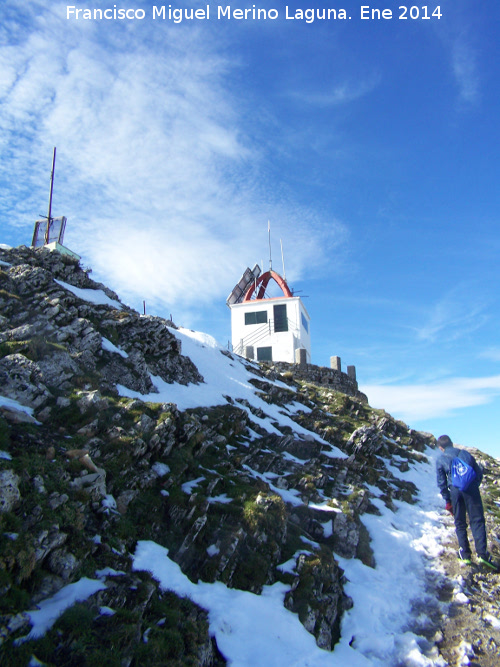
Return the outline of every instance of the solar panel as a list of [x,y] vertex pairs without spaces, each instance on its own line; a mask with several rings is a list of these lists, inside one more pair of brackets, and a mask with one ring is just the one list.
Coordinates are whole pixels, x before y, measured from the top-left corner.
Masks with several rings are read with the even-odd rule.
[[56,218],[51,218],[49,223],[46,218],[35,222],[32,244],[33,248],[41,247],[49,243],[57,242],[63,244],[64,235],[67,219],[64,215]]
[[234,288],[226,300],[226,304],[229,306],[241,302],[249,286],[259,277],[261,270],[259,265],[256,263],[253,269],[247,268]]

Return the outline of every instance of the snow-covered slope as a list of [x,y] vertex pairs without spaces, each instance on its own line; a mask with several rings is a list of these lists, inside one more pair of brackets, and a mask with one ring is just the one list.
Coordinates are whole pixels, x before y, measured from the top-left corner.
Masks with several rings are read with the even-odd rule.
[[[251,666],[340,665],[387,667],[448,664],[443,652],[451,644],[443,634],[450,605],[470,605],[471,581],[462,570],[453,571],[450,588],[445,577],[454,548],[452,519],[445,511],[435,483],[433,440],[352,397],[303,381],[251,363],[221,349],[210,336],[176,327],[158,318],[140,317],[70,262],[26,249],[1,254],[2,302],[0,374],[0,448],[1,504],[0,571],[2,578],[0,649],[7,664],[28,664],[32,657],[47,663],[112,660],[112,655],[129,664],[183,664]],[[491,634],[499,633],[499,611],[492,605],[481,618]],[[464,660],[476,650],[470,643],[456,654]]]

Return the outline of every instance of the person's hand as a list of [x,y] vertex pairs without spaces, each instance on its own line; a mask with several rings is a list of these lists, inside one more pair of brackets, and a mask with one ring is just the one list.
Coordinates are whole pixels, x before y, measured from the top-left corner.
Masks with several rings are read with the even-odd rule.
[[452,501],[447,501],[449,502],[446,502],[445,508],[449,513],[453,515],[453,508],[451,502]]

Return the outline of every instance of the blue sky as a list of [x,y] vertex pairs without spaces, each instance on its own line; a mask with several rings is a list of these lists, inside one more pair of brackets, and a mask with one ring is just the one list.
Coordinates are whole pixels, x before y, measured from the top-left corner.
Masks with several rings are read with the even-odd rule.
[[[331,354],[356,367],[360,385],[375,407],[382,407],[417,429],[449,434],[454,441],[500,456],[500,361],[498,279],[500,189],[497,184],[500,104],[499,7],[493,0],[441,2],[441,18],[399,20],[399,5],[388,2],[369,6],[394,9],[392,20],[360,20],[360,4],[350,0],[343,5],[351,19],[306,21],[285,19],[285,4],[269,0],[255,7],[278,10],[278,20],[217,20],[217,4],[211,4],[211,19],[178,22],[152,19],[154,2],[74,2],[76,8],[132,8],[144,11],[144,20],[68,20],[66,4],[41,0],[4,0],[0,9],[0,184],[1,242],[11,245],[30,244],[34,219],[46,213],[52,150],[57,145],[53,214],[69,217],[65,244],[80,254],[95,278],[112,286],[126,302],[140,310],[145,299],[149,313],[173,317],[178,324],[208,332],[222,342],[230,339],[230,317],[224,300],[247,265],[267,259],[267,220],[271,221],[275,269],[281,266],[279,239],[283,240],[287,280],[303,296],[311,318],[313,363],[328,365]],[[289,5],[289,15],[298,9],[328,7],[320,1]],[[206,3],[185,3],[171,6],[206,8]],[[438,5],[427,5],[429,16]]]

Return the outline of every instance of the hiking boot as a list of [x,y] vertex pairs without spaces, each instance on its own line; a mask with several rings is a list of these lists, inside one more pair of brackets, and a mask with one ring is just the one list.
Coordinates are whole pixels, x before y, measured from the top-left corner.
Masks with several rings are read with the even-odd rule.
[[459,548],[458,553],[458,557],[460,561],[467,565],[471,565],[472,563],[471,554],[466,552],[461,548]]
[[492,559],[491,555],[488,554],[484,556],[479,556],[478,559],[480,564],[483,565],[496,572],[500,572],[500,568],[499,564]]

